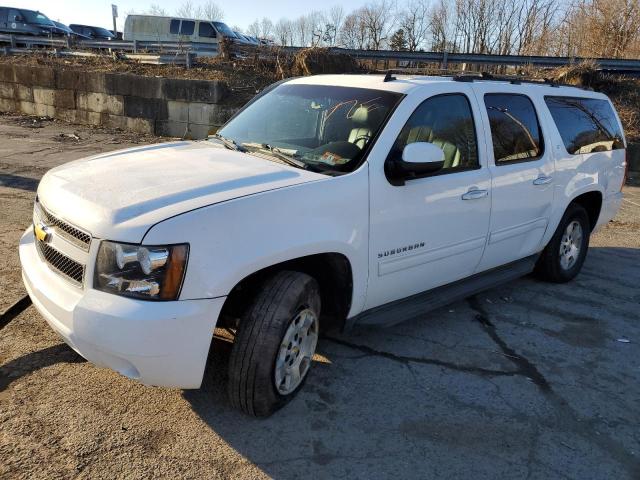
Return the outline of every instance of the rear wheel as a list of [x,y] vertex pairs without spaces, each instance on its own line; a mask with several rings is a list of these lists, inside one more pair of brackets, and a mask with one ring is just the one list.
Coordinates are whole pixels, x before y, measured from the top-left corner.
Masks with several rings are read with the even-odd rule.
[[313,278],[300,272],[282,271],[267,279],[261,286],[260,291],[241,320],[230,358],[228,391],[231,404],[249,415],[268,416],[283,406],[293,398],[303,385],[309,371],[319,335],[320,298],[318,284]]
[[588,215],[584,208],[577,204],[571,204],[567,209],[555,233],[539,259],[536,268],[537,273],[545,280],[557,283],[563,283],[572,280],[580,271],[585,260],[589,244],[590,224]]

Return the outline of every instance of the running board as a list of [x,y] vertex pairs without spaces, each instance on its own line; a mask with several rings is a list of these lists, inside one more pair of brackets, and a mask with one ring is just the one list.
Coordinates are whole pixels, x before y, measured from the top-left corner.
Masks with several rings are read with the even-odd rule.
[[531,256],[449,284],[367,310],[347,320],[345,326],[345,330],[357,325],[362,325],[386,327],[419,317],[428,312],[476,294],[522,277],[532,272],[539,255],[537,254]]

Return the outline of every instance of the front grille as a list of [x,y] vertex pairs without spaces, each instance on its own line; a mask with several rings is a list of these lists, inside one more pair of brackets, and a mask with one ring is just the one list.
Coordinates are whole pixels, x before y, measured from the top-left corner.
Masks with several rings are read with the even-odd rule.
[[55,228],[56,232],[63,238],[87,252],[88,251],[91,243],[91,235],[75,227],[53,215],[44,208],[40,203],[36,201],[36,215],[40,217],[40,220],[48,226]]
[[48,265],[55,271],[74,283],[78,286],[82,286],[85,269],[83,265],[70,258],[43,242],[36,240],[36,246],[41,256]]

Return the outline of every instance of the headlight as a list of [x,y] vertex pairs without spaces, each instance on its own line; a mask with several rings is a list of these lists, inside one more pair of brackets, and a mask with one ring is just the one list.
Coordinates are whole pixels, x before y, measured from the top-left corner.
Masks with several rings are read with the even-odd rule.
[[120,295],[151,300],[176,300],[179,295],[186,269],[189,248],[187,244],[160,246],[148,246],[102,241],[98,253],[94,277],[94,288],[103,291]]

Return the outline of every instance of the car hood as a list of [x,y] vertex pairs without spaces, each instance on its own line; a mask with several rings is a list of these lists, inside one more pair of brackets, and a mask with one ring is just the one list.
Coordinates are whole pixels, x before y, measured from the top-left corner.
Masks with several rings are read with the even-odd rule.
[[38,197],[43,206],[53,214],[77,227],[89,231],[94,237],[133,242],[140,242],[149,228],[160,221],[191,210],[241,197],[326,178],[324,175],[303,170],[252,155],[226,149],[218,143],[204,141],[196,142],[185,141],[147,146],[107,153],[68,163],[48,171],[38,186]]

